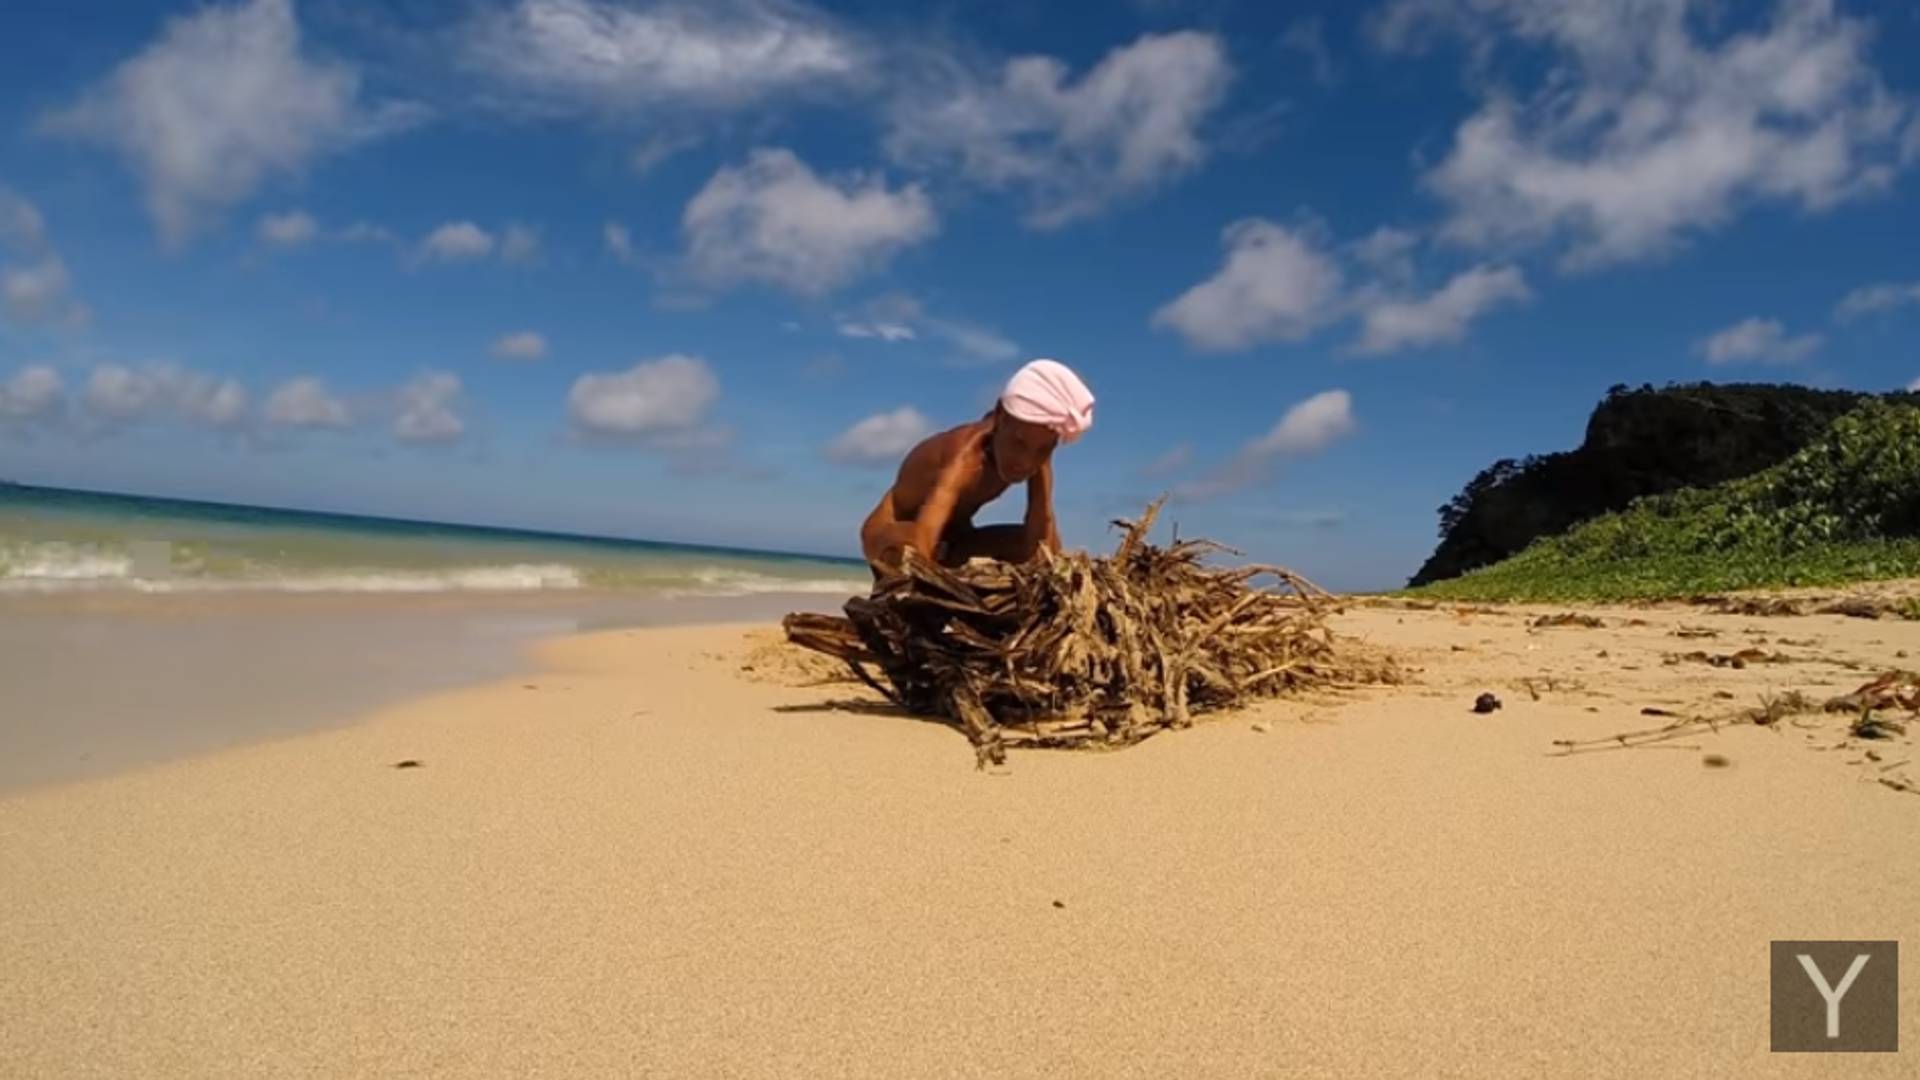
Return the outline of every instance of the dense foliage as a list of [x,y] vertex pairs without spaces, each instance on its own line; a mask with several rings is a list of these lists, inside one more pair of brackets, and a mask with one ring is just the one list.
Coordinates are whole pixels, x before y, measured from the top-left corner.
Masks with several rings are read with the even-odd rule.
[[[1690,488],[1706,487],[1755,473],[1779,463],[1821,436],[1836,419],[1875,396],[1794,386],[1693,384],[1663,388],[1615,386],[1592,413],[1582,444],[1574,450],[1493,463],[1440,511],[1441,544],[1411,581],[1417,585],[1443,580],[1515,555],[1539,538],[1563,534],[1580,523],[1625,507],[1635,499]],[[1886,400],[1920,403],[1920,395],[1896,394]]]
[[1465,599],[1597,599],[1681,596],[1743,588],[1832,584],[1863,579],[1920,576],[1920,406],[1871,400],[1833,423],[1825,434],[1781,463],[1756,474],[1709,488],[1693,488],[1637,499],[1624,511],[1603,515],[1561,536],[1542,540],[1501,563],[1422,589],[1423,594]]

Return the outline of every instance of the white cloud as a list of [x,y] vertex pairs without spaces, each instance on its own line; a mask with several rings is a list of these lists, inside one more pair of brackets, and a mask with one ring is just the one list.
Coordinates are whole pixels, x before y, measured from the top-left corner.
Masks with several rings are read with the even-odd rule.
[[632,262],[634,255],[630,232],[626,226],[620,223],[609,221],[603,227],[603,235],[605,247],[608,253],[623,264]]
[[1337,389],[1319,393],[1294,405],[1263,435],[1246,443],[1234,457],[1216,467],[1199,480],[1175,486],[1170,496],[1177,502],[1194,502],[1217,498],[1265,482],[1278,462],[1319,453],[1357,431],[1350,393]]
[[1419,239],[1409,232],[1385,227],[1338,250],[1323,241],[1318,226],[1291,228],[1259,217],[1234,223],[1223,232],[1227,255],[1219,271],[1155,312],[1151,324],[1179,332],[1194,348],[1216,351],[1244,350],[1261,344],[1300,342],[1321,329],[1354,317],[1362,323],[1360,337],[1348,348],[1355,353],[1378,354],[1463,340],[1472,321],[1502,305],[1524,301],[1531,295],[1519,269],[1481,264],[1461,272],[1431,294],[1418,293],[1412,254]]
[[896,463],[912,448],[934,431],[929,419],[914,408],[904,406],[897,409],[868,417],[854,424],[830,443],[826,451],[827,458],[835,463],[866,466],[878,466]]
[[1882,283],[1858,288],[1847,294],[1837,306],[1835,316],[1842,321],[1848,321],[1862,316],[1891,310],[1910,304],[1920,304],[1920,281],[1897,283]]
[[1916,377],[1913,381],[1908,384],[1906,388],[1908,392],[1913,392],[1920,393],[1920,377]]
[[41,125],[49,132],[102,144],[123,156],[144,182],[148,209],[164,241],[177,246],[221,209],[248,197],[270,176],[299,174],[321,157],[414,123],[421,111],[397,104],[370,108],[362,102],[357,71],[345,64],[311,60],[303,55],[292,0],[254,0],[237,5],[207,6],[169,20],[158,39],[118,67],[71,106],[47,115]]
[[1235,222],[1222,233],[1227,255],[1221,270],[1154,313],[1152,325],[1175,329],[1197,348],[1213,350],[1241,350],[1265,342],[1296,342],[1340,317],[1344,276],[1336,260],[1304,233],[1258,218]]
[[504,230],[500,245],[500,254],[504,262],[517,265],[531,263],[538,258],[542,242],[542,234],[538,228],[521,224],[509,224]]
[[859,339],[876,339],[891,343],[914,340],[917,336],[915,330],[910,326],[900,323],[880,321],[881,322],[840,322],[836,330],[843,336]]
[[1154,191],[1197,166],[1207,156],[1201,126],[1224,99],[1232,73],[1222,41],[1213,34],[1187,31],[1146,36],[1112,51],[1075,83],[1063,61],[1045,55],[1010,59],[996,75],[982,75],[947,57],[921,57],[920,85],[904,92],[893,106],[885,147],[894,160],[921,169],[956,172],[979,185],[1024,193],[1027,224],[1050,229],[1097,215],[1115,204]]
[[48,324],[78,326],[87,322],[88,310],[73,297],[72,284],[65,262],[52,245],[44,219],[32,202],[0,185],[0,317],[25,325]]
[[496,239],[490,232],[469,221],[444,223],[431,232],[421,243],[417,256],[421,262],[452,262],[484,259],[492,254],[496,246]]
[[318,234],[319,228],[317,220],[305,211],[296,210],[281,214],[262,215],[257,226],[258,237],[264,242],[279,247],[297,247],[310,243]]
[[1790,364],[1806,359],[1821,347],[1823,340],[1817,333],[1788,338],[1782,322],[1754,317],[1746,319],[1704,338],[1695,345],[1695,352],[1704,357],[1709,364],[1719,365],[1740,362],[1752,362]]
[[60,409],[64,398],[64,383],[58,371],[48,365],[30,365],[18,369],[8,381],[0,385],[0,421],[42,419],[52,416]]
[[1583,269],[1659,256],[1761,202],[1789,202],[1813,212],[1886,188],[1901,163],[1896,135],[1911,106],[1889,92],[1868,60],[1869,22],[1835,15],[1832,0],[1782,0],[1759,25],[1720,34],[1722,7],[1707,0],[1397,0],[1375,24],[1387,48],[1418,49],[1444,29],[1465,35],[1483,68],[1522,45],[1517,71],[1537,71],[1535,90],[1521,93],[1488,78],[1485,103],[1458,127],[1450,152],[1423,180],[1451,208],[1443,236],[1473,246],[1565,243],[1564,267]]
[[345,428],[353,423],[352,413],[347,403],[329,390],[321,379],[309,375],[288,380],[273,391],[265,402],[264,415],[267,422],[278,426],[302,428]]
[[1353,350],[1362,354],[1381,354],[1405,348],[1462,341],[1472,320],[1502,304],[1524,302],[1531,294],[1520,271],[1512,267],[1477,266],[1461,273],[1431,295],[1416,299],[1382,299],[1363,303],[1361,336]]
[[571,387],[568,398],[569,415],[576,428],[586,435],[648,441],[658,445],[684,439],[698,431],[709,409],[719,397],[719,381],[702,358],[675,354],[655,360],[639,362],[625,372],[581,375]]
[[135,422],[166,411],[188,423],[219,430],[230,430],[240,427],[247,419],[248,395],[236,380],[218,377],[171,363],[154,363],[137,367],[109,362],[93,369],[83,394],[83,404],[91,417],[117,424]]
[[0,186],[0,249],[33,253],[43,251],[49,244],[44,218],[32,203],[4,186]]
[[71,282],[64,262],[56,255],[49,254],[35,262],[25,265],[0,267],[0,305],[9,319],[25,324],[59,321],[62,313],[73,311],[70,298]]
[[1139,475],[1146,479],[1156,479],[1172,475],[1185,469],[1192,461],[1194,454],[1192,444],[1182,443],[1173,447],[1159,457],[1140,468]]
[[1020,355],[1021,351],[1017,343],[992,329],[975,323],[949,319],[927,317],[922,321],[926,327],[958,349],[962,361],[974,364],[996,364],[1008,362]]
[[820,177],[789,150],[761,149],[753,152],[744,166],[720,169],[687,205],[682,220],[692,270],[713,285],[757,281],[811,296],[826,293],[885,263],[900,250],[929,239],[938,229],[931,201],[916,184],[891,191],[880,176]]
[[456,410],[463,386],[457,376],[447,372],[426,372],[401,386],[397,392],[398,410],[393,427],[394,437],[407,442],[446,442],[457,440],[464,432],[466,426]]
[[505,335],[497,339],[491,346],[491,355],[498,359],[530,361],[544,359],[548,353],[548,343],[542,335],[536,332],[525,331]]
[[628,156],[628,167],[638,176],[645,176],[667,160],[699,145],[701,140],[697,135],[656,133],[635,146]]
[[396,242],[397,238],[392,231],[382,226],[368,222],[361,221],[354,223],[339,234],[341,240],[348,243],[376,243],[383,244]]
[[825,17],[788,0],[666,0],[639,6],[599,0],[520,0],[507,8],[482,14],[463,30],[461,48],[467,67],[510,87],[510,103],[523,109],[615,115],[650,109],[731,108],[856,79],[868,65],[863,48]]
[[1332,54],[1325,41],[1323,17],[1317,15],[1294,20],[1281,35],[1279,43],[1282,47],[1298,54],[1307,66],[1309,75],[1316,84],[1330,87],[1336,80],[1337,72]]

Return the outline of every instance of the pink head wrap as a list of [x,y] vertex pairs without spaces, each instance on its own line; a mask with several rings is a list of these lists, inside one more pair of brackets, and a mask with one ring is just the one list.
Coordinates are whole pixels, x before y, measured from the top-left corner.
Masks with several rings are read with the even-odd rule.
[[1006,412],[1017,419],[1046,426],[1057,432],[1063,442],[1071,443],[1091,427],[1095,399],[1086,385],[1070,368],[1053,359],[1036,359],[1023,366],[1008,382],[999,399]]

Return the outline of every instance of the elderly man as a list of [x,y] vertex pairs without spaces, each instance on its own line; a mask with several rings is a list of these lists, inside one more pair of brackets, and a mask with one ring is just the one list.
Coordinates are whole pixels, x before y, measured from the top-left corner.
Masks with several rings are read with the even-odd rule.
[[[1015,563],[1028,561],[1043,547],[1058,552],[1060,543],[1053,511],[1051,457],[1059,443],[1076,441],[1092,424],[1094,397],[1080,378],[1066,366],[1049,358],[1029,362],[1010,379],[992,412],[981,419],[928,437],[908,452],[894,483],[862,526],[862,549],[877,578],[898,567],[905,547],[946,565],[957,566],[978,555]],[[1027,484],[1027,508],[1023,523],[981,527],[972,524],[978,510],[1017,483]]]

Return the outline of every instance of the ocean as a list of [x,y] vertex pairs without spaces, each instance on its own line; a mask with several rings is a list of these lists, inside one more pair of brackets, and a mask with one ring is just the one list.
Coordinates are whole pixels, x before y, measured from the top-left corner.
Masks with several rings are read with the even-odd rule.
[[871,578],[858,560],[281,509],[0,484],[0,593],[118,590],[155,593],[206,591],[308,593],[558,592],[584,590],[669,596],[722,597],[777,593],[844,594],[867,591]]

